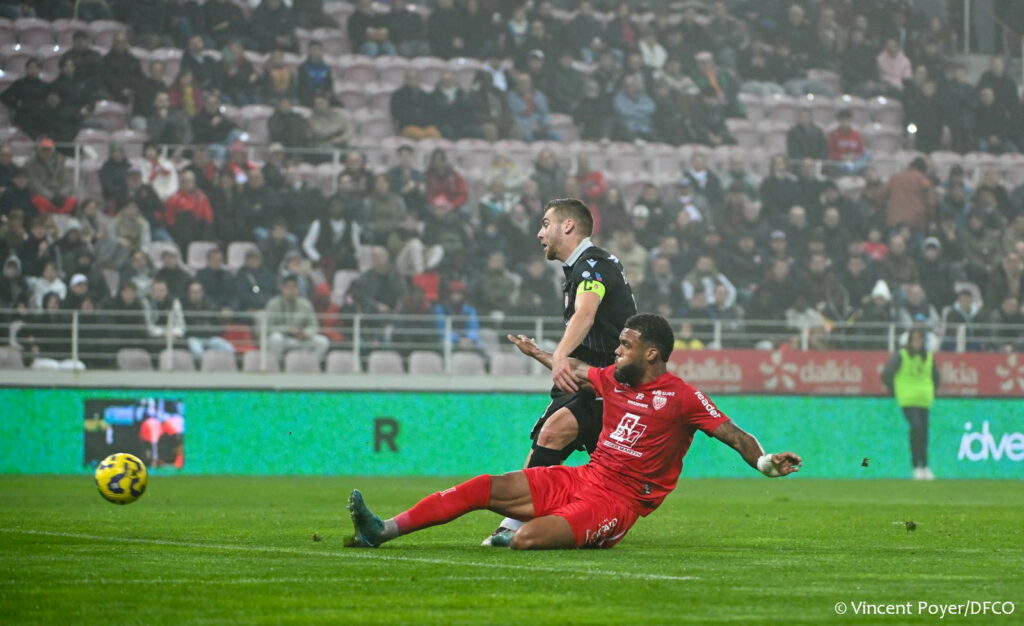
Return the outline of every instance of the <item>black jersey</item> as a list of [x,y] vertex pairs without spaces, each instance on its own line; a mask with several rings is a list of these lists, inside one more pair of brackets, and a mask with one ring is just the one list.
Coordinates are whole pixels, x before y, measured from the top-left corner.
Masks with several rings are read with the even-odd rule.
[[568,323],[575,311],[575,300],[578,292],[591,291],[602,297],[593,325],[581,344],[569,355],[594,366],[603,367],[614,363],[614,353],[619,343],[619,336],[626,320],[637,312],[635,300],[631,288],[626,279],[623,267],[617,257],[596,246],[591,246],[583,250],[572,266],[564,266],[565,278],[563,289],[565,307],[564,312],[564,324]]

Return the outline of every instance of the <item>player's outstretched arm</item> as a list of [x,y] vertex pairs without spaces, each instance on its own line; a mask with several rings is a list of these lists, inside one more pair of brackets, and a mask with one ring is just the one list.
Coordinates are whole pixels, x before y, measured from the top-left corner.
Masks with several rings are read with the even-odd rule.
[[731,420],[721,425],[712,432],[712,436],[735,449],[750,466],[770,477],[784,476],[798,471],[802,461],[800,457],[792,452],[786,452],[771,454],[766,454],[757,439],[737,426]]
[[[523,335],[510,335],[506,337],[524,354],[536,360],[549,369],[552,369],[553,359],[552,353],[542,350],[533,339]],[[591,387],[587,374],[591,366],[577,359],[569,358],[569,364],[574,380],[581,387]]]

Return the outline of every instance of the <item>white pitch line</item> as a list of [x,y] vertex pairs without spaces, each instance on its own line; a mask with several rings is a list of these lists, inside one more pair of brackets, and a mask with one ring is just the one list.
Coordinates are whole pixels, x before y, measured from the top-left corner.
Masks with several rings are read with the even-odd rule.
[[212,544],[158,539],[136,538],[115,538],[104,536],[75,533],[7,528],[0,528],[0,532],[6,533],[69,538],[112,543],[127,543],[201,549],[248,552],[261,552],[323,557],[358,558],[380,561],[390,561],[439,565],[505,569],[531,571],[544,571],[574,576],[607,576],[645,580],[688,581],[697,580],[697,576],[679,576],[630,572],[555,567],[535,565],[521,565],[505,563],[492,563],[382,554],[378,551],[353,549],[342,552],[325,552],[270,546],[255,546],[228,544]]

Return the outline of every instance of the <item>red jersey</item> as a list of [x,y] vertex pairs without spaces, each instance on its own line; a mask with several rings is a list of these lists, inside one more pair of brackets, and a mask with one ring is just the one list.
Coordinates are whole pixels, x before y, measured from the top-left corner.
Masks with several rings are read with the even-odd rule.
[[846,154],[852,154],[856,157],[861,156],[864,152],[864,146],[861,134],[855,129],[844,130],[841,128],[837,128],[828,134],[828,144],[829,158],[834,161],[839,161],[843,159]]
[[614,379],[615,365],[602,368],[591,367],[587,375],[597,395],[603,399],[603,425],[596,449],[591,456],[589,467],[603,477],[602,486],[637,503],[638,513],[645,516],[654,511],[675,487],[682,469],[682,462],[698,429],[709,434],[729,419],[702,393],[672,373],[666,372],[655,380],[635,388],[625,386]]

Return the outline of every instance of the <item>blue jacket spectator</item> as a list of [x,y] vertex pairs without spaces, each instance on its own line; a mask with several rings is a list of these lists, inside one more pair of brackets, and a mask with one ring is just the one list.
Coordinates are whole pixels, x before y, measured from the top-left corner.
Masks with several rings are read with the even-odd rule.
[[321,42],[311,42],[309,46],[308,58],[298,67],[298,92],[301,103],[308,108],[312,106],[314,96],[319,93],[324,93],[331,97],[334,91],[333,80],[330,67],[324,62],[324,50]]
[[559,135],[551,128],[547,98],[542,92],[533,88],[532,80],[528,74],[520,74],[516,80],[516,90],[509,93],[508,100],[515,122],[518,127],[524,141],[549,140],[560,141]]
[[613,106],[620,123],[619,134],[624,141],[631,141],[637,139],[651,140],[653,115],[656,107],[654,102],[640,87],[635,76],[628,76],[623,80],[622,88],[615,96],[613,100]]
[[[434,310],[437,328],[442,337],[448,342],[459,348],[473,349],[478,347],[480,342],[480,327],[476,308],[465,301],[466,285],[460,281],[453,281],[448,286],[448,295],[446,301],[435,305]],[[451,332],[446,338],[445,316],[453,316]]]

